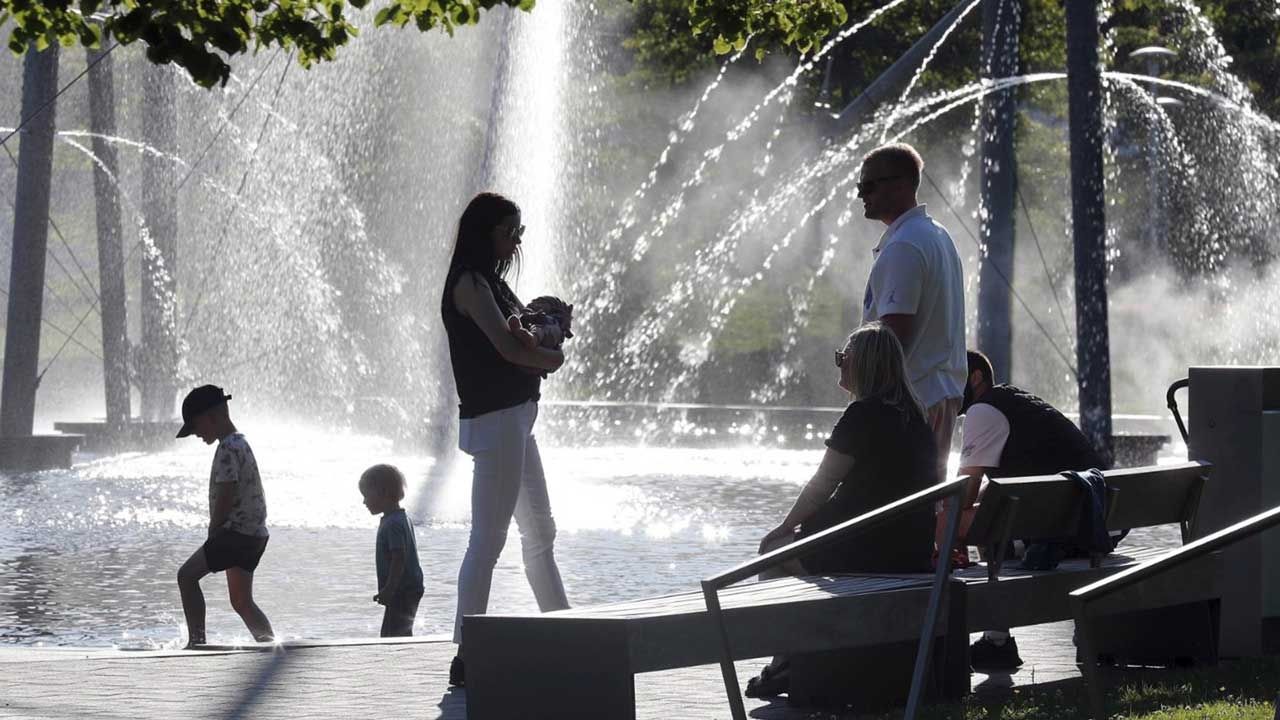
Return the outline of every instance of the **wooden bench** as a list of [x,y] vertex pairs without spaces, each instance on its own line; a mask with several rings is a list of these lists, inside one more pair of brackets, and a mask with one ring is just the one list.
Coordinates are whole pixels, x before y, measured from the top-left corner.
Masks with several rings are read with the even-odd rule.
[[[1106,630],[1099,623],[1119,612],[1131,611],[1137,608],[1162,608],[1179,600],[1185,585],[1176,578],[1181,569],[1225,548],[1280,524],[1280,505],[1199,539],[1074,591],[1070,595],[1073,612],[1085,657],[1094,656]],[[1087,686],[1090,714],[1097,720],[1107,718],[1101,677],[1096,663],[1085,663],[1083,668]],[[1277,701],[1277,717],[1280,717],[1280,697]]]
[[[556,719],[630,720],[635,717],[634,674],[721,662],[728,683],[735,660],[806,651],[873,646],[919,639],[925,626],[935,629],[929,636],[946,633],[949,624],[963,625],[963,618],[948,616],[944,595],[945,567],[933,576],[849,576],[789,578],[729,587],[789,558],[798,557],[942,499],[961,495],[967,481],[960,479],[921,492],[740,565],[703,583],[703,591],[534,615],[485,615],[464,617],[467,671],[468,716],[471,720]],[[742,716],[742,701],[733,675],[735,715]],[[928,659],[928,643],[917,664],[922,674]],[[951,537],[955,530],[957,513],[952,513]],[[958,660],[965,663],[962,645]]]
[[[1065,560],[1053,571],[1020,570],[1020,562],[1006,563],[1004,553],[1011,539],[1038,539],[1074,537],[1083,509],[1083,489],[1078,482],[1061,476],[991,480],[984,493],[966,541],[985,548],[989,561],[952,573],[965,595],[967,625],[970,631],[1000,629],[1072,619],[1069,592],[1169,552],[1169,548],[1142,547],[1131,540],[1121,543],[1115,553],[1084,559]],[[1105,521],[1108,530],[1135,529],[1174,524],[1179,525],[1183,544],[1190,541],[1202,491],[1212,467],[1208,463],[1193,462],[1184,464],[1107,471],[1108,504]],[[1216,554],[1183,567],[1162,592],[1167,605],[1206,602],[1205,609],[1215,613],[1221,568]],[[1206,617],[1206,632],[1216,633],[1216,617]],[[1124,649],[1101,644],[1098,652]]]
[[[932,575],[865,575],[795,578],[731,587],[768,567],[806,554],[937,500],[960,495],[966,478],[939,485],[742,564],[703,582],[703,593],[687,593],[538,615],[487,615],[466,617],[468,713],[472,720],[507,718],[634,719],[634,674],[720,662],[733,717],[746,718],[732,660],[783,654],[875,646],[915,640],[920,644],[906,715],[912,717],[921,699],[928,667],[955,675],[934,678],[940,685],[968,684],[968,662],[954,663],[957,647],[967,649],[968,632],[1071,619],[1070,591],[1134,566],[1162,551],[1123,547],[1119,553],[1086,560],[1068,560],[1052,571],[1030,573],[1005,564],[1003,551],[1011,538],[1074,537],[1080,516],[1083,490],[1074,480],[1055,476],[991,481],[969,530],[968,540],[988,547],[992,561],[949,575],[945,565]],[[1179,523],[1188,538],[1209,464],[1189,463],[1183,465],[1109,471],[1109,530]],[[1213,600],[1217,579],[1213,557],[1186,566],[1197,581],[1174,599],[1184,602]],[[941,557],[948,557],[958,514],[953,503]],[[943,662],[931,666],[932,641],[944,637]]]
[[[951,574],[948,603],[950,610],[949,644],[966,643],[970,631],[1002,629],[1072,619],[1071,591],[1167,554],[1171,548],[1144,547],[1129,539],[1113,553],[1085,559],[1066,559],[1051,571],[1024,571],[1019,560],[1006,561],[1004,552],[1012,539],[1073,538],[1084,510],[1084,490],[1079,482],[1059,475],[991,480],[975,513],[966,541],[984,549],[989,560]],[[1099,627],[1093,653],[1161,662],[1182,656],[1216,659],[1217,599],[1221,569],[1217,555],[1198,559],[1149,589],[1145,604],[1135,603],[1132,612],[1181,606],[1176,610],[1112,616],[1109,627]],[[1211,468],[1206,462],[1105,471],[1108,491],[1106,526],[1108,530],[1134,529],[1178,524],[1184,544],[1190,539],[1201,494]],[[792,695],[824,698],[827,702],[859,704],[867,682],[854,674],[815,668],[835,662],[867,669],[878,650],[857,649],[802,664],[792,659]],[[970,687],[968,662],[942,664],[935,668],[949,674],[934,679],[944,688]]]

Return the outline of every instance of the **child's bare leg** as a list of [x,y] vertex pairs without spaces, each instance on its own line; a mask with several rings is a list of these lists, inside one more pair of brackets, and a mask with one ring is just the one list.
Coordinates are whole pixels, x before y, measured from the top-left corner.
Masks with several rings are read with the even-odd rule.
[[202,546],[179,568],[177,579],[188,632],[188,647],[204,644],[206,640],[205,628],[206,608],[203,595],[199,583],[202,578],[210,573]]
[[255,640],[261,642],[268,642],[274,640],[274,632],[266,616],[253,600],[252,593],[253,573],[238,567],[233,567],[226,570],[230,601],[233,608],[245,623]]

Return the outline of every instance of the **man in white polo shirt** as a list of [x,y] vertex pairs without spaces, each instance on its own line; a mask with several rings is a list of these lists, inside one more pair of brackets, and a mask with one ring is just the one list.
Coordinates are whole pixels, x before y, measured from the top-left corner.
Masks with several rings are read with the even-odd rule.
[[945,480],[954,427],[962,401],[967,371],[963,266],[951,236],[916,200],[924,162],[913,147],[899,142],[874,149],[863,159],[858,190],[867,219],[878,220],[888,226],[876,247],[864,299],[863,322],[882,320],[894,331],[903,346],[909,378],[924,407],[937,443],[940,482]]

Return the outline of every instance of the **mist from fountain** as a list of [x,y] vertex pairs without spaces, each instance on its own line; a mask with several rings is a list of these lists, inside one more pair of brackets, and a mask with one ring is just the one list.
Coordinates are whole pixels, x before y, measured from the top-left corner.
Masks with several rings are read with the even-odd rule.
[[[771,354],[772,375],[750,393],[755,402],[785,402],[805,360],[793,356],[812,317],[814,294],[834,262],[848,254],[851,193],[840,194],[856,176],[859,155],[871,147],[862,141],[878,128],[885,139],[910,139],[953,110],[973,104],[982,96],[1013,87],[1062,81],[1065,74],[1045,72],[989,81],[935,94],[922,103],[895,103],[846,142],[807,157],[798,169],[778,168],[765,186],[754,188],[739,205],[716,205],[722,219],[702,231],[707,243],[669,275],[667,287],[656,289],[619,336],[616,378],[625,378],[628,396],[670,402],[696,397],[707,373],[716,373],[717,348],[741,298],[783,269],[778,263],[806,263],[812,272],[777,301],[789,306],[780,349]],[[1237,235],[1235,251],[1245,244],[1274,247],[1276,145],[1271,121],[1253,111],[1247,88],[1227,72],[1221,48],[1207,23],[1199,22],[1197,32],[1205,32],[1200,53],[1190,53],[1191,62],[1204,63],[1222,92],[1172,80],[1140,78],[1117,70],[1105,73],[1108,126],[1114,145],[1117,123],[1135,121],[1115,106],[1114,89],[1125,82],[1138,81],[1177,89],[1204,98],[1216,98],[1215,132],[1201,132],[1194,117],[1153,119],[1163,127],[1166,149],[1158,155],[1168,162],[1185,162],[1194,156],[1183,149],[1189,143],[1201,149],[1223,146],[1223,138],[1235,137],[1230,151],[1242,167],[1241,184],[1218,198],[1199,193],[1191,213],[1201,219],[1192,227],[1206,231],[1205,217],[1249,230]],[[647,240],[704,213],[684,197],[690,187],[709,186],[731,198],[738,178],[706,174],[725,156],[725,144],[716,142],[653,215],[657,229],[647,231]],[[1071,373],[1031,361],[1027,384],[1054,388],[1067,395]],[[1223,242],[1221,230],[1199,235],[1207,256],[1200,271],[1211,271],[1230,259],[1233,249]],[[1117,391],[1132,408],[1153,409],[1158,400],[1148,382],[1137,392],[1125,387]],[[1120,249],[1134,219],[1118,215],[1111,228],[1113,259],[1139,251]],[[804,233],[827,238],[816,250],[807,242],[804,256],[781,260]],[[815,219],[843,196],[835,231],[815,226]],[[729,141],[740,137],[739,128],[750,127],[758,115],[758,106],[738,121],[726,120]],[[1111,153],[1108,165],[1109,183],[1121,182],[1120,161]],[[1049,287],[1061,284],[1062,264],[1056,274],[1045,265]],[[1118,357],[1114,361],[1124,375],[1136,358]],[[1186,186],[1198,174],[1195,164],[1184,164]],[[1033,312],[1052,311],[1052,305],[1032,299]],[[962,138],[959,144],[971,157],[974,138]],[[965,186],[969,162],[963,161],[958,185]],[[955,192],[949,200],[965,211],[964,197]],[[903,98],[927,68],[919,68]],[[1244,206],[1234,221],[1222,216]],[[641,244],[645,252],[660,251],[648,241]],[[1190,3],[1178,2],[1174,6],[1189,12]],[[1163,115],[1167,112],[1158,105],[1147,108]],[[795,82],[795,75],[774,90]],[[606,389],[623,385],[607,381]],[[959,243],[963,234],[952,227]]]
[[[518,293],[557,293],[577,304],[584,343],[548,391],[552,399],[660,401],[717,400],[718,357],[744,311],[739,304],[807,265],[798,282],[780,290],[781,333],[767,353],[769,372],[752,376],[736,397],[761,403],[803,401],[815,321],[858,295],[845,276],[866,266],[855,237],[875,230],[853,225],[857,165],[871,138],[915,140],[957,109],[974,106],[976,122],[955,153],[933,152],[930,164],[953,204],[972,221],[983,214],[966,196],[976,143],[977,100],[995,91],[1061,81],[1062,73],[1032,73],[914,96],[932,61],[977,4],[972,1],[930,50],[899,95],[848,137],[828,142],[795,103],[798,90],[827,53],[906,1],[895,0],[853,23],[753,99],[739,91],[742,51],[721,65],[664,134],[665,145],[636,184],[599,188],[597,117],[608,76],[592,46],[601,3],[583,0],[523,13],[495,10],[477,28],[450,39],[380,31],[377,42],[356,41],[336,63],[294,73],[274,55],[246,59],[224,92],[185,88],[182,153],[165,155],[130,139],[142,108],[126,96],[118,146],[135,151],[120,172],[120,186],[137,248],[148,238],[130,193],[142,162],[171,162],[194,179],[181,193],[182,228],[172,329],[184,344],[184,379],[220,376],[268,404],[344,418],[372,427],[415,426],[435,408],[449,405],[434,305],[458,210],[481,185],[509,193],[522,205],[529,231]],[[1211,78],[1211,87],[1108,70],[1108,123],[1152,128],[1164,180],[1151,197],[1162,206],[1205,202],[1204,212],[1186,212],[1185,235],[1203,239],[1205,267],[1217,268],[1245,243],[1257,251],[1275,203],[1246,187],[1274,187],[1274,122],[1253,111],[1247,88],[1228,72],[1228,59],[1204,16],[1189,0],[1171,0],[1170,9],[1186,17],[1184,62]],[[1232,191],[1246,204],[1240,220],[1195,187],[1205,172],[1221,172],[1222,157],[1207,166],[1204,149],[1230,136],[1247,171]],[[1149,102],[1132,84],[1158,87],[1210,105],[1213,122]],[[90,158],[83,130],[63,129],[61,141]],[[1062,367],[1033,379],[1064,389]],[[1117,247],[1127,246],[1123,221],[1113,224]],[[1113,157],[1108,169],[1113,182],[1126,160]]]

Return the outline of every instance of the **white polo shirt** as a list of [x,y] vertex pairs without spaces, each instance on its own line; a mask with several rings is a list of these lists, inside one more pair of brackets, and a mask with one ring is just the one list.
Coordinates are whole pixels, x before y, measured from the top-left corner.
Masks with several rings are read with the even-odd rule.
[[926,408],[946,399],[961,397],[967,372],[963,266],[954,243],[947,231],[928,214],[924,205],[919,205],[898,218],[887,228],[873,252],[874,258],[864,297],[863,322],[871,322],[892,314],[914,315],[914,332],[909,345],[904,348],[909,379]]

